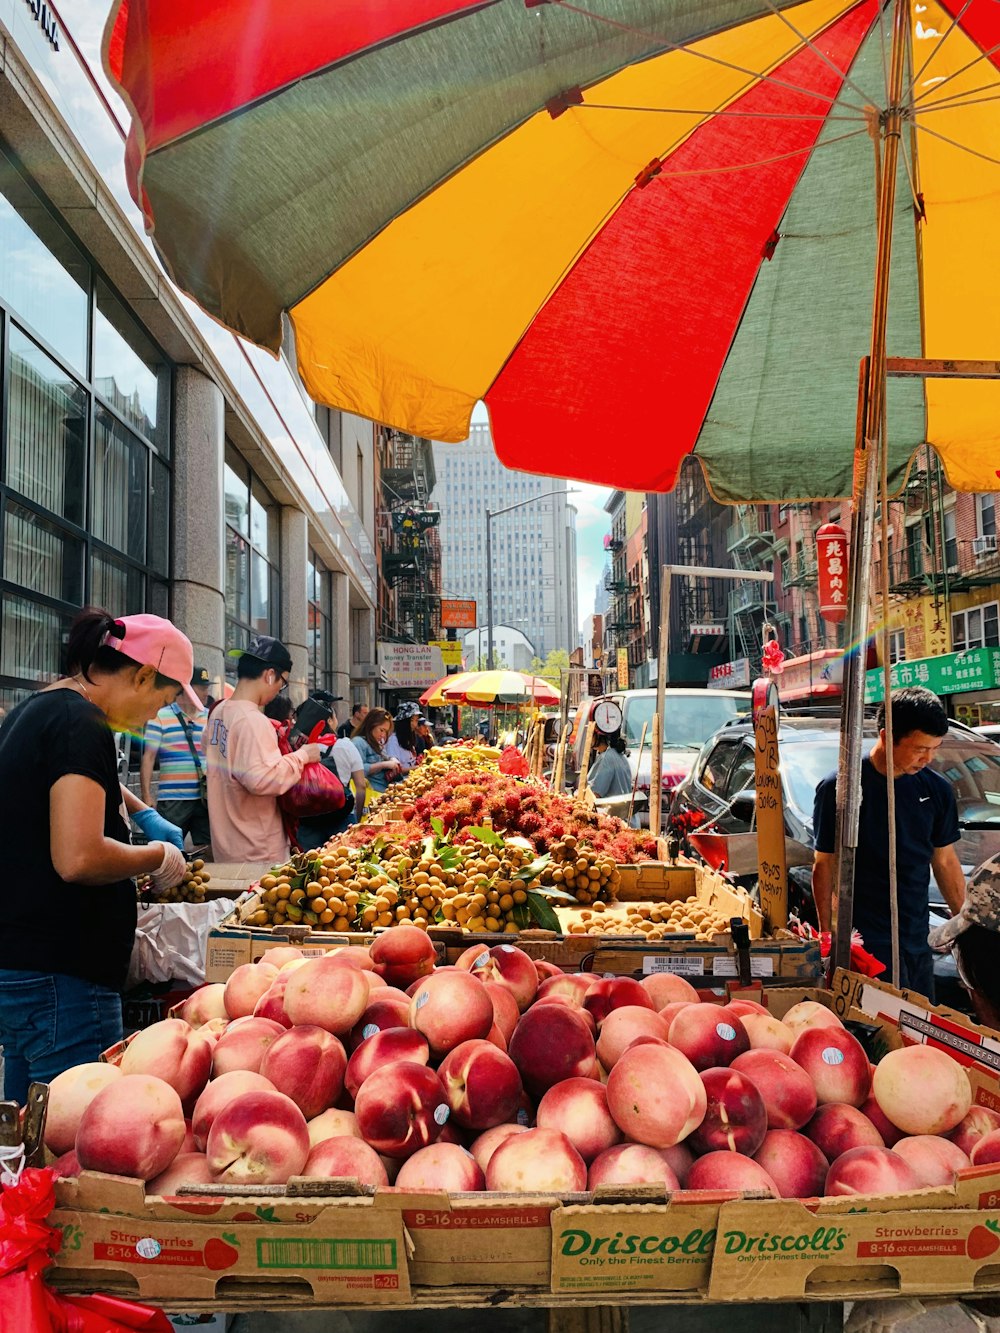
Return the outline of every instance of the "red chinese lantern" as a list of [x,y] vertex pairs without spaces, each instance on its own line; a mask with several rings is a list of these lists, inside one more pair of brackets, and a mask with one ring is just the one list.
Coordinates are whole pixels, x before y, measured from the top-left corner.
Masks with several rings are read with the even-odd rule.
[[819,528],[816,534],[818,569],[819,614],[826,620],[835,623],[843,622],[846,617],[849,579],[848,542],[846,531],[836,523],[826,523]]

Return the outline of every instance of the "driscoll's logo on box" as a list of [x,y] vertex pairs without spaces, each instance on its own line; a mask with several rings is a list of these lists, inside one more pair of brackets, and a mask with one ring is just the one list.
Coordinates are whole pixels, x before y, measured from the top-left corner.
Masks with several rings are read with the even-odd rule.
[[619,1231],[612,1234],[595,1235],[583,1229],[569,1229],[560,1233],[562,1256],[580,1259],[584,1263],[599,1262],[608,1257],[671,1255],[678,1254],[693,1257],[701,1257],[711,1254],[717,1231],[697,1228],[684,1235],[629,1234]]
[[765,1232],[760,1235],[753,1235],[740,1231],[727,1231],[723,1236],[724,1253],[728,1255],[749,1255],[797,1252],[810,1255],[839,1253],[844,1250],[848,1232],[838,1227],[820,1227],[811,1233],[798,1233],[786,1234]]

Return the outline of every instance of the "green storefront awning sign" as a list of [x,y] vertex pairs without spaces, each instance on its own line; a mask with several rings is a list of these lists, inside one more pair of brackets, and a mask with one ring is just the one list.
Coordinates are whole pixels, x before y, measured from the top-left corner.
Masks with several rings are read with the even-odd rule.
[[[896,689],[911,685],[922,685],[940,696],[994,688],[1000,685],[1000,647],[981,647],[963,652],[894,663],[891,669],[891,688]],[[884,671],[881,666],[866,672],[865,691],[865,703],[878,703],[884,698]]]

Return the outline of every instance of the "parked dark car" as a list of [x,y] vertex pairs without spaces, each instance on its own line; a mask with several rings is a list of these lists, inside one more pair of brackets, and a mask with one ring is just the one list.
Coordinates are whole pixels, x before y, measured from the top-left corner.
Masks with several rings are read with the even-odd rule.
[[[727,870],[747,887],[756,880],[756,858],[753,727],[742,720],[720,729],[704,746],[687,779],[676,789],[670,813],[694,812],[727,838]],[[779,729],[780,766],[784,798],[790,909],[803,919],[817,924],[811,889],[813,796],[819,780],[836,771],[839,745],[839,718],[785,715]],[[951,783],[957,800],[961,837],[956,849],[966,874],[1000,851],[1000,746],[962,724],[953,721],[931,765]],[[950,1003],[962,995],[950,954],[936,959],[935,973],[941,998]],[[930,891],[932,920],[950,915],[933,878]],[[871,749],[877,734],[873,718],[865,723],[864,754]]]

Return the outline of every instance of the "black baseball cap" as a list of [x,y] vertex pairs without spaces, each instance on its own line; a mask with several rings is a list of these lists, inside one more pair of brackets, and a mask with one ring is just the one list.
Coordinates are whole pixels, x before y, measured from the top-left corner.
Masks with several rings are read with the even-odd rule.
[[202,666],[195,666],[192,674],[191,683],[194,686],[199,686],[208,687],[211,683],[211,678],[208,669]]
[[287,648],[279,639],[264,635],[252,636],[247,649],[231,649],[227,656],[239,658],[245,655],[252,657],[278,670],[289,671],[292,667],[292,659]]

